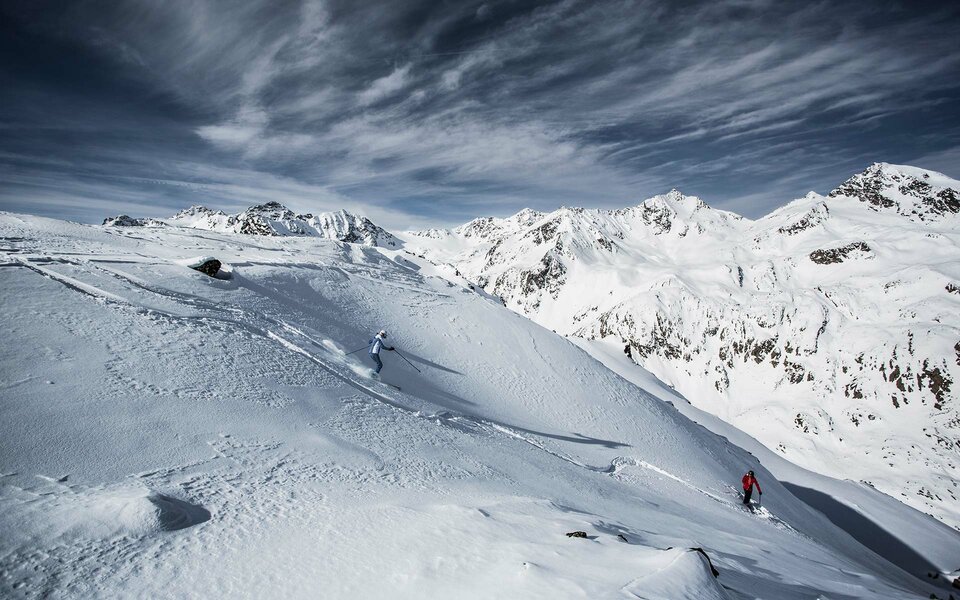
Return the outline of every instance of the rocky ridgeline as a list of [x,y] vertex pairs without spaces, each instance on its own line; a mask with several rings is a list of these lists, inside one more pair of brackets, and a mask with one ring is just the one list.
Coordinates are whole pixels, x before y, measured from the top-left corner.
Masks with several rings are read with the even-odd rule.
[[192,206],[165,220],[149,219],[133,219],[125,215],[106,219],[103,224],[110,226],[160,226],[169,225],[202,229],[220,232],[262,236],[300,236],[317,237],[345,242],[376,246],[400,246],[398,239],[365,217],[353,215],[343,210],[316,214],[297,214],[278,202],[269,202],[251,207],[237,214],[229,214],[202,206]]

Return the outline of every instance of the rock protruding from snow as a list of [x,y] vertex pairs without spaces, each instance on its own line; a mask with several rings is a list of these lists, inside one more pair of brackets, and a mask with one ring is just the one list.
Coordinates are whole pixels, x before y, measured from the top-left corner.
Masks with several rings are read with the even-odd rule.
[[211,277],[216,277],[219,272],[222,265],[221,261],[212,257],[204,257],[204,258],[191,265],[189,267]]
[[868,244],[862,242],[855,242],[836,248],[814,250],[810,255],[810,259],[817,264],[831,264],[840,263],[846,260],[857,258],[867,258],[872,257],[872,252]]

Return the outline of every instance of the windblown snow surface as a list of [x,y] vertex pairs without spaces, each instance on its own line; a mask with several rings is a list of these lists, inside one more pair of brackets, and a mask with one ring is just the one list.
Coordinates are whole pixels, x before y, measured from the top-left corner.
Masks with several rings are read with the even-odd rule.
[[[610,598],[679,599],[948,598],[944,574],[960,566],[956,531],[865,486],[843,483],[779,465],[804,480],[787,488],[739,444],[761,446],[728,426],[733,442],[693,422],[673,405],[693,410],[632,363],[615,363],[621,377],[575,345],[484,296],[435,275],[432,265],[387,249],[305,237],[260,237],[180,228],[96,227],[0,212],[0,317],[6,341],[0,348],[0,586],[1,597]],[[892,541],[867,547],[827,518],[830,499],[872,523]],[[371,379],[364,349],[371,333],[382,326],[408,361],[385,351],[383,383]],[[738,479],[748,468],[756,471],[764,490],[763,507],[751,512],[739,505]],[[215,257],[226,265],[224,278],[212,278],[185,267],[198,256]],[[714,579],[706,560],[694,547],[703,548],[721,575]],[[582,342],[597,357],[609,350],[600,343]],[[565,537],[580,529],[587,539]]]

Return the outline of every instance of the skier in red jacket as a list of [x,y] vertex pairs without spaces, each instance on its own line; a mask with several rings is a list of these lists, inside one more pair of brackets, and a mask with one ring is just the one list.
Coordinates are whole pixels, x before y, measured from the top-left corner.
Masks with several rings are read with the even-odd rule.
[[743,504],[749,505],[752,493],[753,486],[756,486],[759,496],[762,496],[762,490],[757,480],[754,475],[754,471],[750,470],[742,477],[742,483],[744,494]]

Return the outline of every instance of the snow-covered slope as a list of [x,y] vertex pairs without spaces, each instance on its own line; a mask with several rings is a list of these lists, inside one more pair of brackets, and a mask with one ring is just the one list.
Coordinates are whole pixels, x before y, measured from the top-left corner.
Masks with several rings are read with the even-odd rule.
[[590,339],[615,339],[632,359],[672,385],[698,406],[748,432],[795,463],[832,476],[864,481],[955,526],[960,526],[958,475],[960,417],[954,387],[960,373],[960,183],[941,174],[912,167],[876,164],[844,183],[825,198],[813,193],[753,222],[674,191],[620,211],[563,209],[547,214],[525,211],[507,219],[478,219],[454,230],[406,234],[407,248],[440,263],[448,263],[465,278],[502,297],[507,306],[560,333]]
[[399,241],[391,234],[364,217],[351,214],[343,210],[316,214],[296,214],[278,202],[269,202],[264,204],[253,206],[237,214],[228,214],[201,206],[193,206],[179,212],[169,219],[134,219],[125,215],[105,219],[103,224],[113,226],[159,226],[168,225],[221,232],[265,236],[311,236],[366,245],[396,247]]
[[[307,237],[249,237],[185,228],[95,227],[0,213],[2,321],[7,341],[0,349],[0,594],[4,597],[173,597],[490,598],[886,598],[947,597],[944,581],[894,564],[866,548],[798,499],[748,453],[693,423],[670,405],[610,371],[579,348],[486,297],[441,279],[432,265],[397,251]],[[957,533],[933,527],[922,539],[902,538],[941,572],[952,570]],[[371,331],[383,326],[405,358],[386,352],[383,383],[371,380],[363,350]],[[755,469],[764,488],[763,508],[750,513],[739,506],[735,488],[744,470]],[[215,256],[231,269],[231,278],[215,279],[180,265],[195,255]],[[906,524],[928,518],[902,505],[890,517]],[[690,548],[702,546],[721,575],[715,580],[704,557]],[[563,536],[580,529],[588,539]]]

